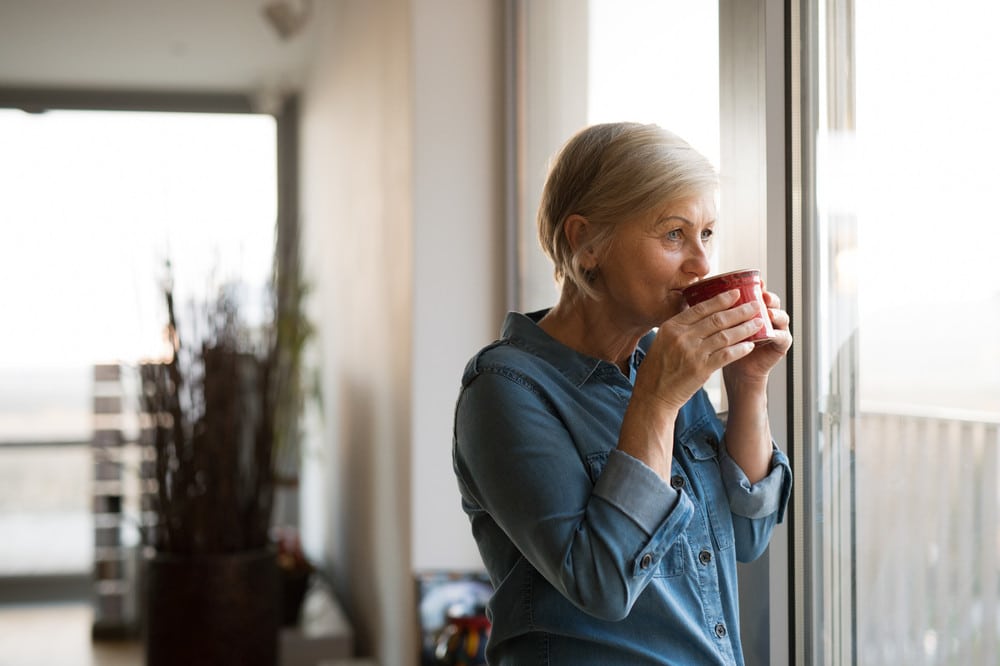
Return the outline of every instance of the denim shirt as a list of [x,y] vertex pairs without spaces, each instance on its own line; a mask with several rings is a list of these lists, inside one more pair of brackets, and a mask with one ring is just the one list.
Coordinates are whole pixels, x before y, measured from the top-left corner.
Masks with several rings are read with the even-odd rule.
[[628,378],[613,364],[580,354],[551,339],[536,323],[545,312],[507,315],[500,340],[480,351],[467,365],[456,406],[453,459],[464,510],[495,590],[487,611],[493,626],[486,651],[490,665],[666,665],[743,664],[738,619],[736,561],[752,561],[765,550],[774,526],[781,519],[790,494],[791,472],[786,456],[775,447],[769,476],[754,485],[727,454],[723,441],[724,429],[703,389],[682,408],[675,424],[672,476],[669,484],[639,460],[615,449],[637,369],[654,334],[647,335],[633,354]]

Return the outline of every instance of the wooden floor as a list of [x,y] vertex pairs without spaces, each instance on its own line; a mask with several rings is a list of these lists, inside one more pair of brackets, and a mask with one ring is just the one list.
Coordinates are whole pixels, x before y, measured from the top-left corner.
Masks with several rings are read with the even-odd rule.
[[143,666],[141,645],[137,642],[91,641],[92,610],[87,602],[63,602],[24,605],[0,605],[0,666]]

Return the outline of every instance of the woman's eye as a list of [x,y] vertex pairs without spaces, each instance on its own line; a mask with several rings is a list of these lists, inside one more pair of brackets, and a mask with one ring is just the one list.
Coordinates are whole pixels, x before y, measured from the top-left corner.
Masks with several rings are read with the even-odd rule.
[[711,229],[706,229],[701,232],[701,239],[706,242],[710,240],[714,234],[714,231]]
[[672,241],[681,240],[683,237],[682,231],[679,229],[676,229],[669,231],[665,234],[665,238]]

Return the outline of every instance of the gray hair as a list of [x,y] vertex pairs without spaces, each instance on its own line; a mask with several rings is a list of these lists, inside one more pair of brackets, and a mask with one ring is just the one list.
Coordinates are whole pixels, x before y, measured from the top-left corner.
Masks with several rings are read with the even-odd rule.
[[[537,219],[539,239],[542,248],[553,262],[556,281],[570,280],[582,294],[593,298],[597,296],[580,261],[581,256],[589,249],[600,251],[607,247],[621,222],[646,212],[658,205],[715,192],[718,186],[718,175],[711,163],[680,137],[654,124],[622,123],[607,123],[590,126],[577,133],[563,146],[553,161],[543,191]],[[593,229],[584,247],[572,248],[565,234],[564,225],[567,218],[575,214],[584,217]]]

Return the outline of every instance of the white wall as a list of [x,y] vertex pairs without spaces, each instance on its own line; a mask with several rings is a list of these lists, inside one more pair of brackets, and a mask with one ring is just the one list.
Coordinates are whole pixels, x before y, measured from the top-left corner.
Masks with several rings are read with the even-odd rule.
[[552,262],[544,253],[538,240],[536,217],[551,159],[566,141],[588,123],[588,95],[589,3],[585,0],[544,0],[523,3],[524,44],[521,53],[519,92],[523,97],[523,139],[518,147],[522,154],[523,177],[518,218],[518,247],[520,271],[518,278],[518,309],[529,311],[554,306],[560,291],[554,280]]
[[301,102],[302,237],[307,279],[312,283],[311,311],[318,329],[316,351],[323,388],[322,420],[312,428],[304,472],[303,521],[310,543],[320,543],[323,559],[356,632],[359,654],[375,656],[383,666],[417,663],[413,573],[417,569],[470,569],[482,567],[460,504],[450,459],[453,408],[465,362],[475,350],[495,338],[503,314],[502,3],[484,0],[344,0],[315,4],[319,47]]
[[304,265],[313,290],[310,305],[317,329],[317,354],[323,389],[323,420],[307,447],[308,477],[319,482],[305,491],[304,521],[323,530],[324,567],[334,576],[336,590],[353,624],[359,653],[376,656],[383,665],[408,664],[416,646],[410,559],[410,464],[413,226],[412,163],[412,91],[408,0],[352,1],[314,4],[319,46],[301,101],[301,216]]
[[460,505],[451,460],[453,410],[464,366],[475,350],[496,338],[503,315],[503,46],[502,41],[503,3],[482,1],[416,0],[413,4],[414,126],[414,303],[412,489],[413,563],[414,569],[482,569],[482,564]]

